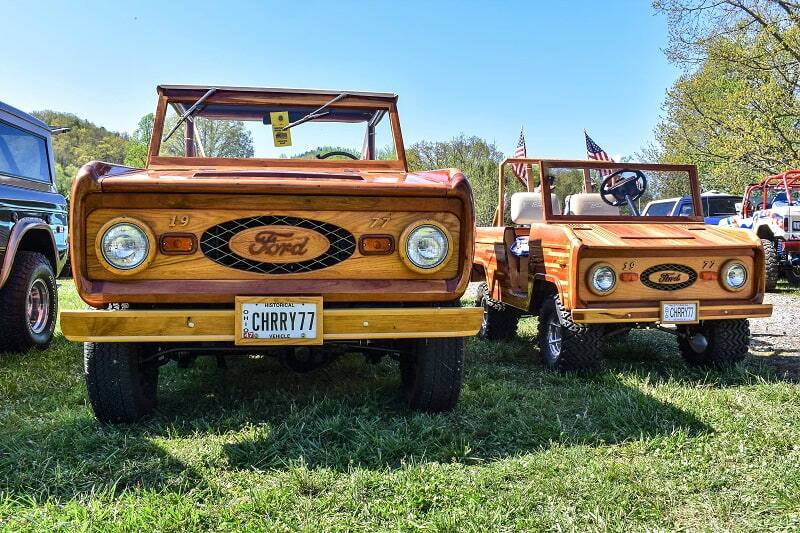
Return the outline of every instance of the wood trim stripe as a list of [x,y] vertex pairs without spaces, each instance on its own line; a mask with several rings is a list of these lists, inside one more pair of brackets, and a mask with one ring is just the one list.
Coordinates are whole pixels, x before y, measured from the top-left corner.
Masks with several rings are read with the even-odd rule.
[[[587,309],[576,309],[572,311],[573,320],[578,323],[593,324],[627,323],[642,322],[658,322],[660,318],[660,307],[640,307],[638,308],[609,308]],[[771,304],[754,304],[750,305],[723,305],[705,306],[701,305],[698,311],[701,320],[717,320],[751,318],[762,318],[771,316],[773,308]]]
[[[122,310],[118,311],[96,310],[69,310],[61,312],[61,327],[66,339],[77,342],[173,342],[234,341],[235,313],[234,309],[218,310],[196,309],[192,310]],[[483,312],[481,308],[474,307],[460,308],[432,308],[380,308],[324,309],[323,314],[323,339],[327,341],[344,340],[463,337],[475,335],[480,328]]]

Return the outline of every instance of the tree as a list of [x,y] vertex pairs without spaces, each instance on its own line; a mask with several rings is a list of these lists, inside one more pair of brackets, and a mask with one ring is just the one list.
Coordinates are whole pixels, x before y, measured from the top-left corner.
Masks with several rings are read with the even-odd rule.
[[667,52],[669,59],[683,68],[684,72],[668,92],[664,106],[665,115],[656,128],[656,144],[645,151],[645,156],[666,162],[694,162],[698,164],[704,187],[741,190],[747,182],[800,165],[800,2],[775,0],[656,0],[654,7],[668,16],[670,42]]
[[456,168],[462,171],[471,184],[476,204],[477,225],[491,225],[493,213],[497,205],[498,183],[498,165],[503,159],[503,155],[494,144],[475,136],[468,137],[462,134],[448,141],[435,142],[421,141],[405,149],[410,171],[415,171],[448,168]]
[[98,160],[114,163],[121,163],[125,160],[127,139],[127,135],[109,131],[73,114],[47,110],[42,111],[34,111],[32,114],[52,127],[69,127],[71,131],[53,136],[53,147],[56,166],[56,186],[62,194],[68,197],[72,181],[80,166],[92,160]]
[[[244,122],[227,120],[212,120],[201,117],[194,118],[197,155],[201,154],[201,145],[206,157],[247,158],[254,156],[254,146],[251,132],[247,129]],[[184,156],[185,121],[162,146],[161,151],[163,155]],[[165,122],[164,133],[169,132],[177,122],[178,117],[169,117]]]
[[152,134],[154,119],[154,114],[150,113],[145,115],[140,119],[136,129],[131,136],[127,146],[127,151],[125,159],[125,165],[140,168],[146,166],[149,145]]

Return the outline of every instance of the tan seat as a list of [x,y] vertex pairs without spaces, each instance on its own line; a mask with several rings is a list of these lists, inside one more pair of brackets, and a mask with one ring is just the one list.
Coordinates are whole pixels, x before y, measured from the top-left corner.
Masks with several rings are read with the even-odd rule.
[[[537,192],[518,192],[511,195],[511,206],[510,211],[511,219],[516,225],[525,225],[544,221],[544,214],[541,201],[541,193]],[[555,194],[551,194],[552,212],[557,215],[561,213],[559,202]]]
[[565,215],[605,215],[620,216],[620,211],[619,207],[610,205],[603,201],[599,193],[580,193],[567,196],[565,203]]

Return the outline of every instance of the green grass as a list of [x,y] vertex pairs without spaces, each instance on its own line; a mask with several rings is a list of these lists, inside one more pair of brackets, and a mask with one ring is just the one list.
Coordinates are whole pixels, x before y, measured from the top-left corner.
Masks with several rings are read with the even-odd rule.
[[[221,371],[208,359],[185,371],[172,365],[163,368],[158,415],[141,424],[128,427],[100,427],[87,405],[82,373],[82,349],[58,336],[49,351],[0,357],[0,530],[119,530],[365,530],[487,531],[534,530],[797,530],[800,526],[800,387],[772,369],[769,358],[751,357],[742,367],[726,372],[690,370],[677,358],[674,339],[660,332],[634,332],[629,343],[609,352],[607,370],[596,376],[557,375],[543,370],[532,347],[534,320],[525,320],[516,342],[492,344],[469,339],[466,383],[460,403],[452,414],[433,416],[409,413],[399,397],[396,365],[390,361],[372,366],[353,356],[307,376],[292,375],[270,359],[234,359]],[[63,308],[80,306],[71,282],[61,282]]]

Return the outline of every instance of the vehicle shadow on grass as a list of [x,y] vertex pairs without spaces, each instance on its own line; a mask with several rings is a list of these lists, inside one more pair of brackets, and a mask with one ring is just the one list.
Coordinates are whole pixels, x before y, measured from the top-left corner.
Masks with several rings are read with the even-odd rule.
[[647,375],[648,381],[654,384],[659,384],[669,381],[690,385],[702,384],[711,387],[733,387],[752,384],[758,381],[773,382],[782,381],[795,382],[800,381],[800,356],[792,354],[754,336],[750,343],[750,353],[741,363],[730,369],[720,369],[691,366],[684,362],[679,353],[675,338],[667,333],[650,330],[632,331],[626,342],[610,346],[605,349],[606,368],[618,374],[624,375],[628,374]]
[[350,356],[314,373],[297,376],[270,360],[234,359],[227,370],[218,370],[206,361],[186,373],[171,372],[162,385],[161,405],[155,421],[171,435],[210,432],[231,436],[222,448],[230,468],[252,470],[282,469],[299,461],[308,466],[344,471],[354,466],[372,469],[398,468],[409,462],[448,462],[481,463],[541,450],[554,445],[607,445],[683,432],[693,436],[711,430],[691,414],[630,387],[608,372],[594,378],[555,375],[519,353],[526,344],[492,344],[469,340],[470,362],[461,399],[453,413],[432,415],[409,412],[398,393],[399,379],[396,364],[390,361],[370,366]]
[[113,497],[129,490],[178,491],[205,487],[203,476],[158,443],[167,431],[156,419],[129,426],[100,426],[89,409],[82,377],[82,346],[67,342],[59,333],[48,351],[33,350],[26,354],[5,354],[0,365],[0,498],[9,497],[27,505],[34,501],[64,502],[82,496]]

